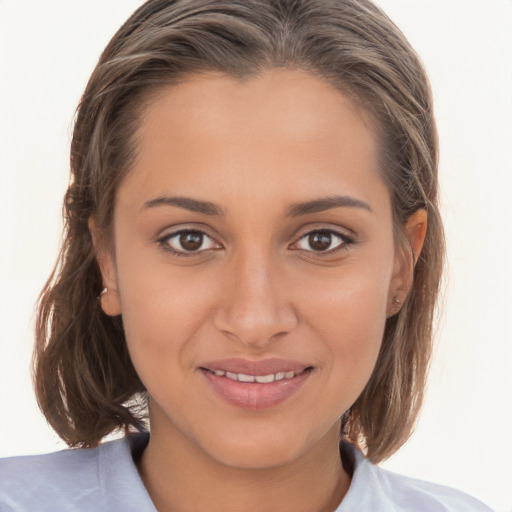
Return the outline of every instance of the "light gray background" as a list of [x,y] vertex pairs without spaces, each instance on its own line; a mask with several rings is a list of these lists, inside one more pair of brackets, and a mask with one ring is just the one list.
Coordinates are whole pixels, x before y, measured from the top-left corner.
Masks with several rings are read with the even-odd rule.
[[[501,511],[512,511],[512,226],[512,2],[505,0],[381,0],[377,1],[404,32],[421,55],[432,77],[442,150],[441,168],[444,213],[448,242],[447,290],[427,401],[415,435],[385,466],[402,473],[451,485],[470,493]],[[29,368],[32,344],[33,306],[55,260],[60,232],[60,208],[68,177],[68,151],[73,111],[101,50],[125,18],[142,2],[138,0],[0,0],[0,452],[0,456],[45,452],[63,448],[38,411],[31,388]]]

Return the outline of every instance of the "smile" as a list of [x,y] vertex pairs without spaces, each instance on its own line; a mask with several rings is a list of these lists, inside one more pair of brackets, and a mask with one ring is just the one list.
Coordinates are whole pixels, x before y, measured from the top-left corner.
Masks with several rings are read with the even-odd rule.
[[286,401],[299,392],[313,372],[314,368],[297,362],[274,359],[259,361],[250,361],[243,359],[231,359],[208,363],[200,366],[199,369],[206,379],[210,389],[214,391],[215,395],[232,406],[253,411],[271,408]]
[[300,372],[291,371],[272,373],[265,375],[252,375],[241,373],[234,373],[221,370],[207,370],[213,373],[218,376],[225,377],[232,380],[240,382],[249,383],[255,383],[265,384],[287,379],[290,379],[307,370],[305,369]]

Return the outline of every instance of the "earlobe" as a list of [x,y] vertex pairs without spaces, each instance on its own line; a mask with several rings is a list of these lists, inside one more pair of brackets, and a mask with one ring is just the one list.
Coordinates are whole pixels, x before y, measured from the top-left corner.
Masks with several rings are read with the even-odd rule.
[[389,293],[387,311],[388,318],[392,316],[400,311],[413,283],[413,278],[414,268],[419,258],[425,239],[427,227],[427,212],[423,209],[419,209],[410,216],[404,227],[405,237],[404,244],[398,249],[395,263],[395,267]]
[[117,282],[117,273],[111,248],[107,247],[92,216],[88,223],[89,230],[92,238],[98,264],[102,277],[102,283],[103,289],[98,298],[99,298],[103,312],[110,316],[117,316],[121,314],[121,307]]

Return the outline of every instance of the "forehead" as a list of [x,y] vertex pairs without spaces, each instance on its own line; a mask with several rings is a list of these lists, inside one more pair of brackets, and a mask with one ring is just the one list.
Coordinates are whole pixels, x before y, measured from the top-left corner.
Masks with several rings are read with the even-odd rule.
[[[157,131],[163,135],[179,125],[179,133],[183,136],[204,134],[205,138],[226,136],[239,142],[249,142],[248,135],[259,136],[262,142],[270,143],[269,132],[282,135],[280,143],[287,139],[297,145],[306,144],[332,130],[335,125],[339,137],[347,138],[350,132],[354,141],[359,140],[358,148],[365,152],[373,152],[372,121],[365,111],[358,107],[345,95],[326,81],[303,70],[281,68],[266,71],[249,79],[241,80],[215,72],[202,75],[194,75],[178,84],[160,90],[146,108],[139,131],[139,135]],[[157,140],[153,137],[142,142],[147,148]]]
[[354,185],[380,180],[377,164],[376,145],[369,117],[343,94],[325,81],[302,70],[274,69],[242,82],[234,78],[217,73],[191,77],[179,84],[161,90],[146,107],[137,133],[137,156],[134,168],[128,177],[141,201],[153,195],[178,191],[183,194],[198,195],[224,192],[231,195],[247,188],[268,194],[280,192],[282,196],[292,184],[294,196],[307,196],[315,190],[316,195],[331,195],[335,187],[339,193],[349,193]]

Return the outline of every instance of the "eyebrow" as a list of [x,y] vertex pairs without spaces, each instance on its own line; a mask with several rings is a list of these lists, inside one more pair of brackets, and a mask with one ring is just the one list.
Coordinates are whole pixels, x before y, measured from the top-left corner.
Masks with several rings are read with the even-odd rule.
[[198,200],[190,198],[178,196],[179,197],[159,197],[144,203],[143,209],[146,208],[153,208],[161,206],[175,206],[194,212],[212,216],[221,216],[225,214],[220,208],[211,202]]
[[[294,217],[321,212],[340,207],[359,208],[372,212],[371,208],[366,202],[350,196],[331,196],[303,202],[292,204],[287,210],[286,217]],[[213,203],[180,196],[171,197],[163,196],[151,200],[144,203],[143,209],[150,208],[155,208],[161,206],[176,206],[193,212],[211,216],[221,216],[225,215],[224,211],[219,207]]]
[[315,213],[321,212],[332,209],[342,207],[365,209],[372,213],[371,207],[366,202],[350,196],[330,196],[327,197],[305,202],[295,203],[288,208],[286,216],[295,217]]

